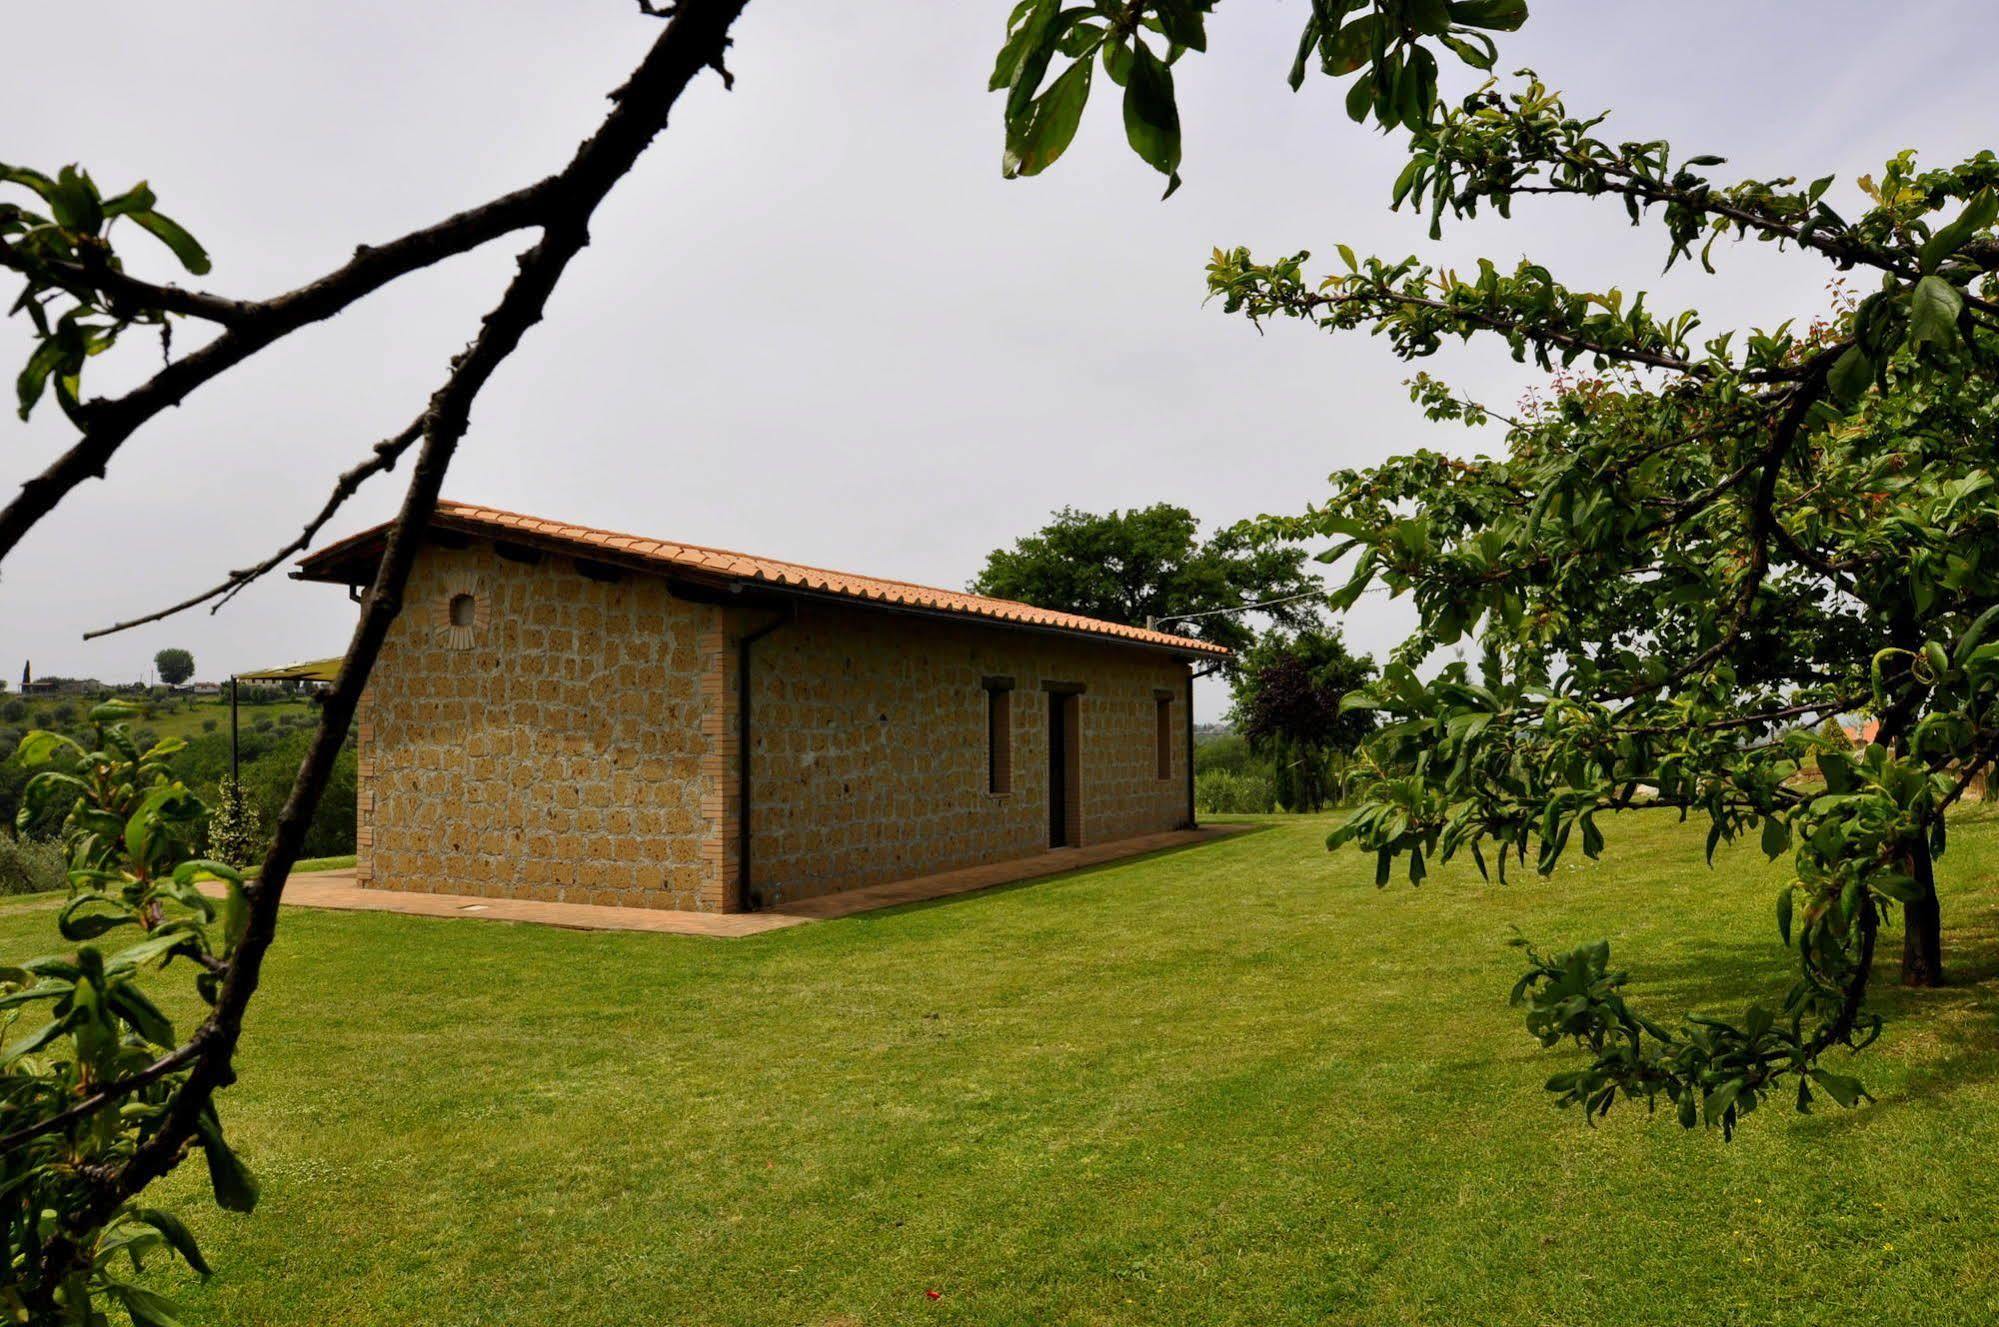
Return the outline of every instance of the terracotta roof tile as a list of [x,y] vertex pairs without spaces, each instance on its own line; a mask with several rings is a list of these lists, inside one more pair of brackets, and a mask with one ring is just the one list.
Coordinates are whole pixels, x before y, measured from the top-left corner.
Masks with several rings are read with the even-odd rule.
[[[452,528],[502,534],[513,531],[573,545],[613,550],[664,570],[675,568],[728,575],[749,581],[974,618],[992,619],[1171,648],[1218,657],[1228,656],[1227,648],[1200,640],[1120,623],[1038,608],[1023,603],[888,579],[868,577],[753,555],[555,522],[484,506],[439,500],[437,516]],[[387,531],[386,525],[371,528],[310,555],[299,564],[306,578],[325,572],[339,557]]]

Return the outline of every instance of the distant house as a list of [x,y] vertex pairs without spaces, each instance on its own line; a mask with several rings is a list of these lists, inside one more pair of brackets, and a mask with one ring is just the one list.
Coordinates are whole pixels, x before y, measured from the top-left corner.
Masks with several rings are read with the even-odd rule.
[[87,679],[47,676],[30,681],[22,685],[21,694],[28,696],[96,696],[110,689],[105,684],[95,678]]
[[[1190,670],[1228,651],[1185,637],[1000,600],[442,502],[359,715],[359,878],[378,887],[729,912],[1073,846],[1122,840],[1192,824]],[[300,578],[355,586],[373,577],[387,528],[378,526],[307,557]]]

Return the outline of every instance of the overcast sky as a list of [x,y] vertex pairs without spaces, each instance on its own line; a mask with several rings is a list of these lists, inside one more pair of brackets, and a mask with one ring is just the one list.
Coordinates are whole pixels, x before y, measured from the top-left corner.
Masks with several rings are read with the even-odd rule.
[[[1186,186],[1162,204],[1159,179],[1126,151],[1104,81],[1070,155],[1038,181],[1002,181],[998,99],[983,88],[1012,0],[755,0],[737,31],[734,93],[705,78],[607,205],[542,323],[481,397],[446,493],[537,514],[953,587],[1054,508],[1183,503],[1212,525],[1314,502],[1329,471],[1421,446],[1466,449],[1474,439],[1427,424],[1406,402],[1405,367],[1373,340],[1278,326],[1265,336],[1201,303],[1208,249],[1244,243],[1269,256],[1301,248],[1543,260],[1572,286],[1655,289],[1653,308],[1697,304],[1713,329],[1807,315],[1823,305],[1824,265],[1757,247],[1722,254],[1722,281],[1679,272],[1661,282],[1658,232],[1629,230],[1615,209],[1541,201],[1428,244],[1421,223],[1385,210],[1399,145],[1349,124],[1332,81],[1283,86],[1304,0],[1230,0],[1210,22],[1212,52],[1179,65]],[[559,168],[655,33],[627,0],[303,4],[184,2],[93,6],[87,47],[71,6],[10,6],[6,84],[4,159],[50,170],[77,160],[110,191],[143,177],[216,258],[206,289],[262,297],[320,274],[361,242],[384,240]],[[183,596],[284,542],[366,447],[411,419],[504,284],[516,246],[503,242],[413,278],[239,368],[148,428],[9,558],[0,587],[0,672],[139,678],[160,646],[191,648],[202,678],[341,652],[353,611],[338,588],[274,579],[224,609],[85,644],[82,631]],[[1990,91],[1999,81],[1999,7],[1979,0],[1684,0],[1671,6],[1536,0],[1529,28],[1504,40],[1504,68],[1533,65],[1580,110],[1614,109],[1607,134],[1726,154],[1742,174],[1841,175],[1835,203],[1853,202],[1852,178],[1906,145],[1939,162],[1990,146]],[[8,487],[45,466],[71,433],[51,403],[27,426],[8,418],[0,479]],[[1502,404],[1530,379],[1491,351],[1448,351],[1427,366]],[[1353,644],[1380,653],[1406,618],[1376,597],[1346,623]],[[157,346],[136,341],[85,378],[103,393],[157,365]],[[330,534],[350,532],[392,511],[402,476],[376,480]],[[165,253],[131,232],[123,244],[139,274],[170,279]],[[28,344],[18,319],[0,331],[9,380]]]

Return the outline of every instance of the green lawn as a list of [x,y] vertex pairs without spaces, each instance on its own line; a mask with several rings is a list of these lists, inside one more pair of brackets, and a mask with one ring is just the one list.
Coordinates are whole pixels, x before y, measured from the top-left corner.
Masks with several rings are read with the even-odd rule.
[[[1881,1102],[1853,1113],[1760,1113],[1733,1143],[1621,1108],[1595,1130],[1546,1104],[1539,1083],[1574,1057],[1536,1049],[1502,999],[1515,974],[1512,924],[1548,946],[1607,934],[1663,1010],[1689,1001],[1730,1011],[1789,982],[1770,916],[1777,871],[1746,851],[1700,866],[1700,833],[1651,811],[1616,825],[1607,859],[1498,888],[1458,868],[1377,893],[1368,860],[1322,851],[1323,822],[1299,821],[1218,845],[945,902],[725,941],[333,913],[289,913],[223,1114],[266,1185],[256,1214],[230,1217],[194,1201],[198,1164],[171,1185],[219,1269],[211,1283],[178,1288],[190,1323],[273,1324],[1391,1324],[1961,1324],[1988,1321],[1999,1296],[1999,1021],[1999,818],[1960,822],[1944,867],[1953,988],[1886,999],[1890,1033],[1858,1066]],[[9,953],[50,948],[45,919],[0,913]]]

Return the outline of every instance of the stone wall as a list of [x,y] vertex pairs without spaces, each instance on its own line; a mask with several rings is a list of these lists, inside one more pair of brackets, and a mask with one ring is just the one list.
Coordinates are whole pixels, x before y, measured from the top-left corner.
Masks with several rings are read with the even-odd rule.
[[665,908],[722,909],[722,761],[733,754],[709,745],[721,701],[719,609],[674,598],[658,578],[630,575],[611,583],[585,577],[571,558],[551,554],[532,564],[505,559],[483,540],[465,549],[428,547],[415,565],[405,609],[389,636],[359,711],[359,879],[395,889]]
[[[1071,843],[1081,846],[1178,828],[1187,822],[1186,743],[1187,666],[1177,658],[1144,648],[827,605],[805,607],[752,647],[752,887],[765,904],[1038,853],[1050,846],[1050,697],[1082,685],[1068,700],[1078,738],[1071,782]],[[1009,792],[989,792],[986,684],[1011,679]],[[1168,773],[1159,776],[1160,700],[1166,700]],[[731,619],[732,636],[779,616],[768,612]]]
[[[1050,845],[1050,706],[1065,706],[1075,738],[1070,766],[1070,843],[1082,846],[1171,829],[1186,823],[1186,664],[1147,648],[831,605],[725,609],[672,596],[661,579],[634,573],[609,582],[584,575],[573,558],[550,553],[524,563],[479,540],[464,548],[426,547],[412,576],[406,609],[391,631],[359,713],[359,880],[382,888],[709,911],[738,909],[737,643],[744,632],[780,623],[752,647],[752,888],[762,905],[1042,852]],[[1009,688],[1005,791],[989,790],[988,687]]]

